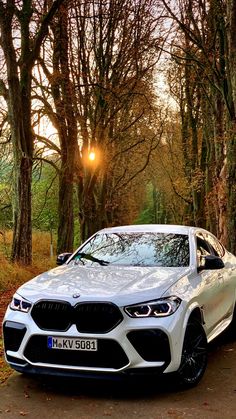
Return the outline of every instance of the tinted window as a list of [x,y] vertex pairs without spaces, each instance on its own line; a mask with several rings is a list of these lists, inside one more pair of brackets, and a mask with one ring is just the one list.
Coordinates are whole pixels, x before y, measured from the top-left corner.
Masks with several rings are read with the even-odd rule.
[[72,259],[84,265],[100,265],[105,266],[109,264],[115,265],[132,266],[149,266],[172,267],[189,266],[189,244],[188,235],[156,233],[112,233],[106,234],[101,232],[95,236],[86,244],[82,247],[78,253]]

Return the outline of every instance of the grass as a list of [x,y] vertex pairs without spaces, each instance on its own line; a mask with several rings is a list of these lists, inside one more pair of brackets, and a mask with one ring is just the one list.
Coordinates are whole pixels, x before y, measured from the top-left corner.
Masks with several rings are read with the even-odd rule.
[[[52,259],[50,256],[50,234],[43,232],[33,232],[33,261],[32,266],[24,266],[14,263],[14,264],[10,262],[10,255],[12,239],[12,231],[6,231],[4,232],[0,232],[0,264],[1,268],[0,273],[0,326],[9,300],[15,289],[16,289],[22,284],[37,275],[54,267],[55,267],[55,255]],[[5,362],[3,354],[3,343],[0,332],[0,384],[4,382],[11,374],[12,370]]]

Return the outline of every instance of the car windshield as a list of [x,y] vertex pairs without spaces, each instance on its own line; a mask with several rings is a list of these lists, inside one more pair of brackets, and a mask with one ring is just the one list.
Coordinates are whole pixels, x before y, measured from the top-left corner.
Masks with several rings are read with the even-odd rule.
[[88,266],[96,265],[105,266],[109,265],[124,266],[147,266],[170,267],[183,267],[189,265],[189,241],[187,235],[167,233],[141,233],[98,233],[87,242],[74,256],[72,260],[76,263]]

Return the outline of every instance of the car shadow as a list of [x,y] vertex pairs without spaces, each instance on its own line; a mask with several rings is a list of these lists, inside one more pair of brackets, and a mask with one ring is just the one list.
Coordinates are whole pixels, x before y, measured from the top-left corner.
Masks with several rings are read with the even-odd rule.
[[151,377],[146,377],[124,378],[119,380],[88,378],[65,378],[47,377],[46,379],[43,377],[36,377],[37,384],[43,391],[72,396],[81,396],[101,398],[124,399],[136,399],[142,397],[146,398],[151,397],[157,393],[168,393],[174,390],[174,385],[165,377],[160,376],[155,378]]
[[234,344],[236,341],[236,327],[234,324],[230,324],[227,329],[211,342],[209,343],[208,348],[209,355],[213,354],[216,351],[220,350],[226,346],[232,344]]

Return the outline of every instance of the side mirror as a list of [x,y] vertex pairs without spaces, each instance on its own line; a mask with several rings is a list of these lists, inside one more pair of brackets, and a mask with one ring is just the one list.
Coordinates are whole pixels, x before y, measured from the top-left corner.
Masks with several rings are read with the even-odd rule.
[[72,254],[73,253],[63,253],[61,254],[60,254],[57,256],[56,263],[58,266],[63,265],[69,258]]
[[225,266],[223,261],[220,257],[212,255],[208,255],[206,256],[202,256],[201,259],[201,264],[198,268],[198,272],[202,270],[215,270],[224,268],[224,266]]

